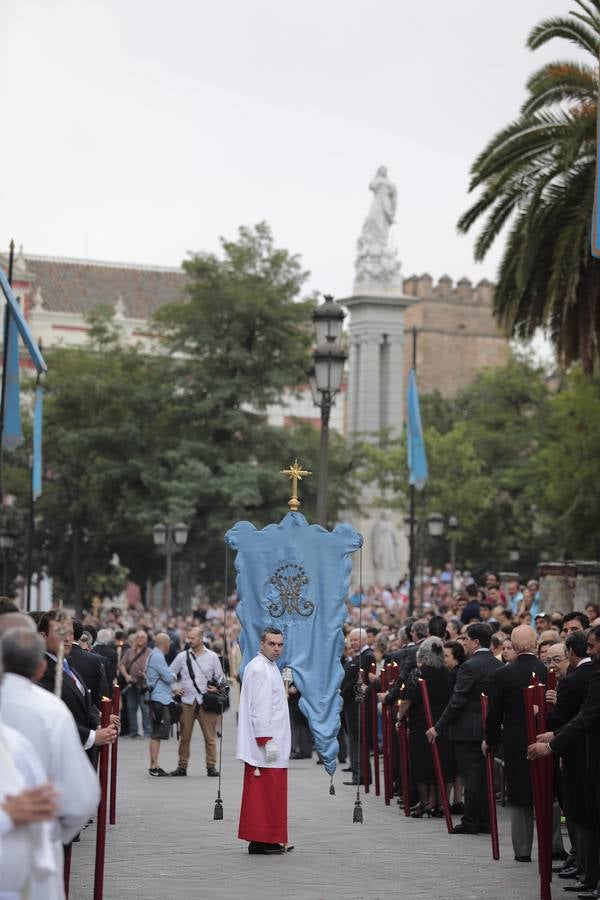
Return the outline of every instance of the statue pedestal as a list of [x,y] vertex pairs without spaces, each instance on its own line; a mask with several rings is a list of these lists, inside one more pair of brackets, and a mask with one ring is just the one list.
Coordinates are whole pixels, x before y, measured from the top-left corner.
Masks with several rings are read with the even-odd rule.
[[[383,433],[395,440],[401,436],[404,421],[405,395],[403,356],[404,350],[404,316],[406,308],[417,300],[403,294],[401,280],[394,284],[358,284],[352,296],[338,301],[350,312],[349,333],[348,435],[350,440],[366,440],[377,443]],[[400,512],[376,504],[377,488],[370,486],[363,491],[361,498],[362,514],[350,520],[364,536],[363,563],[363,585],[365,589],[374,584],[395,586],[408,570],[408,545]],[[353,582],[359,584],[358,561],[354,559]],[[380,526],[382,511],[388,516],[383,534]]]

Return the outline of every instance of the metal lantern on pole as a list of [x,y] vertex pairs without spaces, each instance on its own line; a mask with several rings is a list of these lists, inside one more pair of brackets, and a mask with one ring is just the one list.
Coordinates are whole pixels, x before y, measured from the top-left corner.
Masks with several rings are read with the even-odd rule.
[[345,314],[341,306],[334,301],[332,295],[325,295],[325,302],[314,310],[313,320],[317,345],[313,355],[313,367],[307,372],[314,404],[320,408],[321,416],[319,463],[317,489],[317,521],[325,528],[327,523],[328,453],[328,439],[330,412],[336,395],[340,390],[345,362],[347,354],[339,342]]
[[444,527],[444,518],[440,512],[432,512],[427,517],[427,524],[429,535],[432,537],[440,537],[443,535]]
[[181,551],[187,542],[189,527],[184,523],[180,522],[173,524],[160,522],[153,527],[153,540],[156,547],[159,551],[165,554],[166,561],[165,580],[165,591],[163,597],[164,606],[170,610],[172,605],[172,563],[173,555]]

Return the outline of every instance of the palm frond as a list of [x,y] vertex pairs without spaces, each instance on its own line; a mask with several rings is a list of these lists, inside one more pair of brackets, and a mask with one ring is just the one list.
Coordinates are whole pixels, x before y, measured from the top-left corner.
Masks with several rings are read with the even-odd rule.
[[527,46],[531,49],[537,49],[555,38],[563,38],[573,43],[581,49],[589,51],[596,59],[598,55],[598,48],[600,35],[595,31],[577,21],[560,17],[555,17],[544,20],[532,29],[527,40]]

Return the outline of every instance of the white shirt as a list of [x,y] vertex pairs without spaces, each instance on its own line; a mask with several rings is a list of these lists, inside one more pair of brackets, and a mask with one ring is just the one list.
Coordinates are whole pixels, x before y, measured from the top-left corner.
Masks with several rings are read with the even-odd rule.
[[586,663],[591,662],[591,657],[588,656],[580,660],[576,667],[577,668],[581,665]]
[[[260,653],[245,668],[242,684],[238,720],[237,747],[236,757],[253,766],[273,768],[287,768],[291,746],[291,736],[288,704],[281,674],[276,664]],[[271,737],[278,748],[278,759],[271,763],[267,763],[265,757],[265,749],[257,744],[256,738]]]
[[69,843],[96,811],[100,797],[97,775],[82,747],[78,731],[71,713],[65,703],[59,698],[24,677],[7,672],[3,677],[0,689],[0,709],[2,713],[2,720],[25,736],[35,747],[47,780],[53,783],[59,793],[59,816],[60,833],[55,836],[64,843]]
[[[58,870],[50,838],[51,823],[33,823],[16,827],[6,812],[0,808],[0,900],[19,900],[24,896],[36,897],[40,900],[62,900],[64,896]],[[0,806],[7,794],[19,794],[23,791],[45,783],[45,775],[34,748],[28,740],[10,726],[0,723]],[[56,893],[55,886],[60,884],[60,893]]]
[[[181,685],[184,690],[182,702],[190,705],[197,701],[200,705],[207,690],[209,680],[214,678],[219,682],[225,678],[218,655],[206,648],[202,652],[196,655],[191,650],[180,652],[170,665],[171,672],[181,676]],[[196,689],[190,676],[186,658],[188,653],[193,673],[199,692]]]

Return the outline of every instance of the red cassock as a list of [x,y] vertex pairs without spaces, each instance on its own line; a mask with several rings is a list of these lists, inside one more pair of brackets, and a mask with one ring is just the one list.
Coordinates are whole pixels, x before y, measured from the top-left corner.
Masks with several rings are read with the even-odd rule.
[[279,768],[259,768],[260,776],[255,774],[256,767],[244,762],[244,778],[238,835],[238,839],[267,843],[288,844],[287,820],[287,769]]

